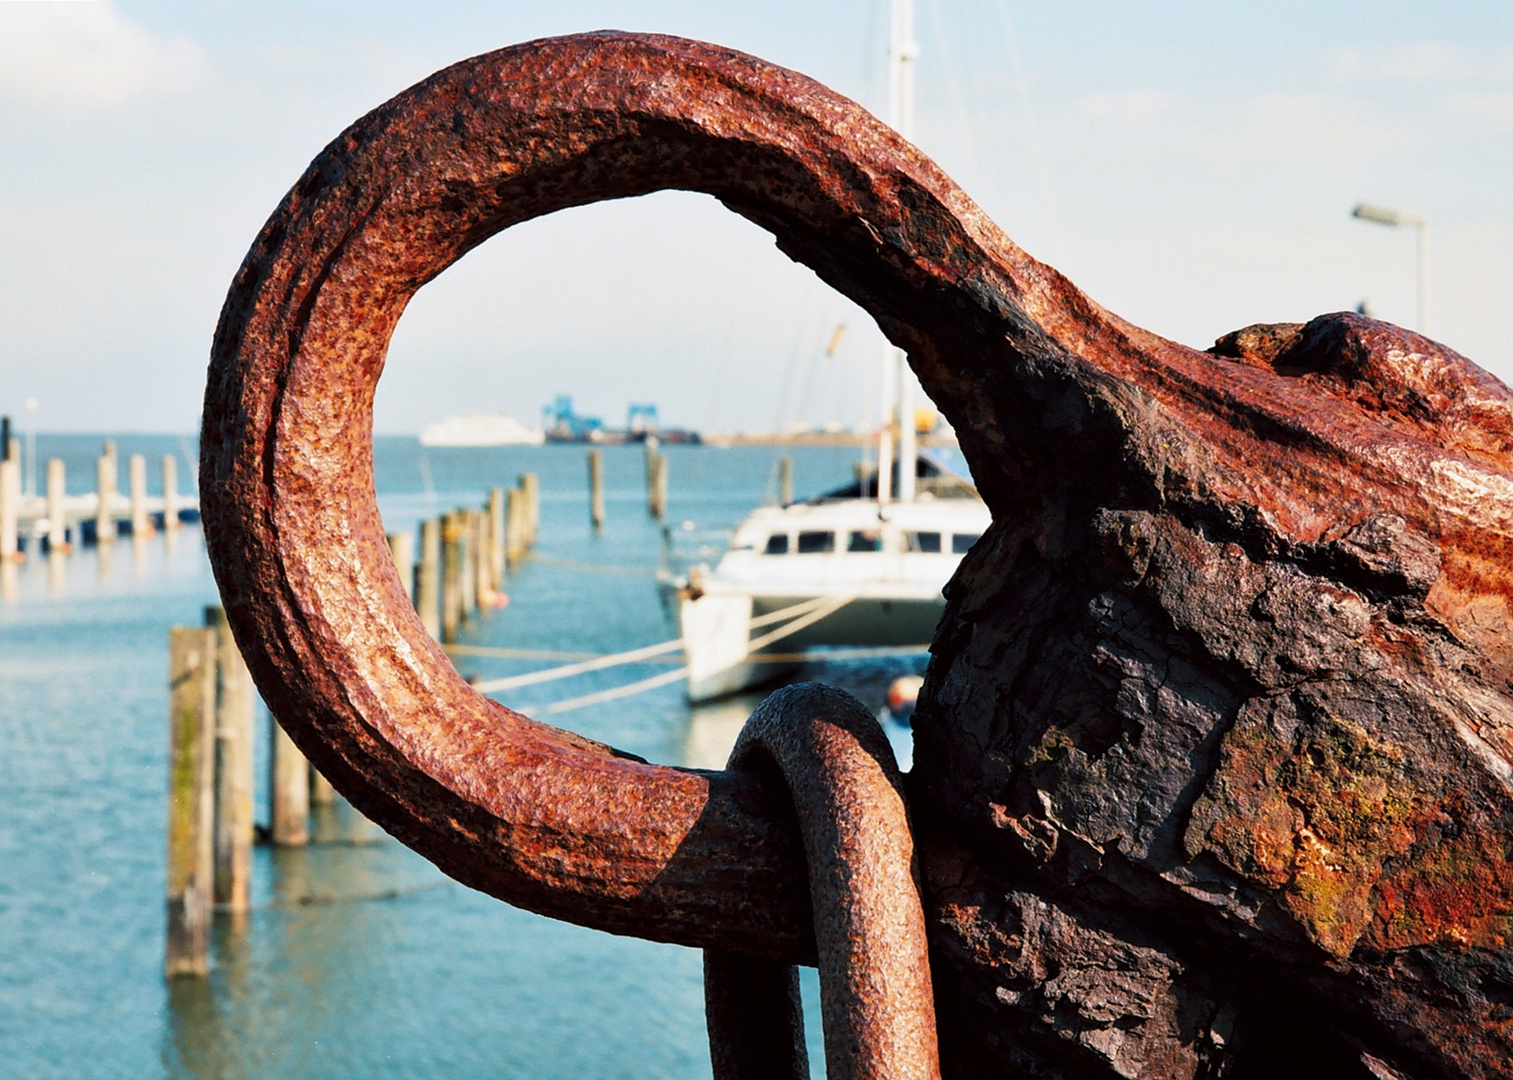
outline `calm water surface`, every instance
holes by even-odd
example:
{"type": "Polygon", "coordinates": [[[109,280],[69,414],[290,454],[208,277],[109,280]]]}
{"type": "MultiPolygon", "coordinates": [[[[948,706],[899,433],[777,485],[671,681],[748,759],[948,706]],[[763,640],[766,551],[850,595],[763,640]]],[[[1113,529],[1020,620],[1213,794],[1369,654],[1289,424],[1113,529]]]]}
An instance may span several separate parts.
{"type": "MultiPolygon", "coordinates": [[[[8,580],[0,610],[0,1076],[176,1078],[700,1078],[709,1076],[698,952],[576,928],[516,910],[457,884],[338,805],[315,822],[320,842],[305,849],[255,850],[254,912],[239,925],[218,919],[212,977],[167,984],[162,978],[167,631],[175,623],[197,624],[216,594],[199,531],[190,527],[171,545],[162,537],[54,560],[36,554],[8,580]]],[[[677,633],[660,608],[651,577],[664,546],[661,527],[645,517],[641,448],[605,448],[608,525],[598,536],[589,528],[583,447],[422,451],[412,439],[378,439],[374,474],[387,529],[412,529],[420,519],[467,503],[531,470],[542,478],[542,514],[536,554],[507,584],[510,606],[470,625],[461,640],[475,645],[610,652],[668,639],[677,633]]],[[[659,762],[717,767],[758,695],[695,710],[673,686],[551,718],[554,722],[659,762]]],[[[670,447],[670,526],[683,557],[717,556],[728,529],[775,491],[777,449],[670,447]]],[[[663,668],[628,667],[518,690],[502,698],[522,712],[645,677],[663,668]]],[[[876,706],[892,676],[923,666],[908,659],[819,666],[803,674],[846,686],[876,706]]],[[[851,478],[854,449],[791,450],[800,493],[838,485],[851,478]]],[[[100,437],[41,437],[37,456],[65,456],[73,492],[92,490],[100,437]]],[[[128,455],[147,454],[155,494],[161,455],[179,453],[181,486],[190,487],[190,439],[119,436],[123,485],[128,455]]],[[[464,673],[492,679],[541,665],[468,656],[457,661],[464,673]]],[[[816,979],[804,972],[811,1057],[820,1076],[816,979]]]]}

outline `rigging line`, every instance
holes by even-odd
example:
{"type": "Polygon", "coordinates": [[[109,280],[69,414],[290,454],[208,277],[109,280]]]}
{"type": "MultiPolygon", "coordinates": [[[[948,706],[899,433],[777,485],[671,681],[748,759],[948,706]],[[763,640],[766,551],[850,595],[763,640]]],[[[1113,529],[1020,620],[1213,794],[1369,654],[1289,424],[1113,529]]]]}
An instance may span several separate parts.
{"type": "MultiPolygon", "coordinates": [[[[560,679],[612,667],[642,662],[681,649],[684,641],[680,638],[620,653],[602,655],[583,661],[514,676],[484,681],[472,686],[479,693],[493,693],[560,679]]],[[[755,627],[794,616],[805,618],[804,612],[810,612],[830,601],[822,597],[801,602],[751,621],[751,626],[755,627]]],[[[757,639],[764,644],[767,639],[757,639]]],[[[841,602],[849,602],[849,597],[841,602]]]]}
{"type": "Polygon", "coordinates": [[[1050,179],[1050,172],[1039,127],[1031,103],[1029,85],[1016,32],[1007,4],[1007,0],[997,0],[996,4],[1000,25],[1004,35],[1025,122],[1028,129],[1038,182],[1049,223],[1052,240],[1060,248],[1062,243],[1058,212],[1050,179]]]}
{"type": "Polygon", "coordinates": [[[490,647],[471,645],[446,644],[441,647],[448,655],[489,657],[505,659],[573,662],[594,659],[609,654],[588,652],[577,652],[490,647]]]}
{"type": "Polygon", "coordinates": [[[546,706],[542,711],[547,714],[556,714],[626,697],[675,682],[686,677],[688,668],[684,666],[640,681],[558,702],[546,706]]]}
{"type": "Polygon", "coordinates": [[[978,139],[975,137],[969,112],[965,104],[953,62],[947,33],[941,16],[939,3],[929,0],[928,5],[934,30],[938,39],[940,56],[949,94],[951,98],[968,163],[979,183],[986,179],[977,152],[978,139]]]}
{"type": "MultiPolygon", "coordinates": [[[[631,683],[548,705],[543,711],[547,714],[554,714],[615,700],[670,684],[687,676],[688,668],[684,666],[677,669],[631,683]]],[[[818,609],[791,621],[778,629],[751,642],[749,648],[755,649],[785,638],[826,617],[847,604],[856,597],[847,596],[827,599],[818,609]]]]}

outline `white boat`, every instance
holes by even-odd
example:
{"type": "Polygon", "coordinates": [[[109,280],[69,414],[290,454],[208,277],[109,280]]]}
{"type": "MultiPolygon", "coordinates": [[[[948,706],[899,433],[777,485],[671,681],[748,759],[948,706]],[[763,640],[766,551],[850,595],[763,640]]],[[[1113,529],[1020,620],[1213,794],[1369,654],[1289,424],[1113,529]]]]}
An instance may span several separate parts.
{"type": "Polygon", "coordinates": [[[686,664],[688,698],[695,702],[712,700],[782,676],[815,647],[924,647],[931,639],[944,605],[942,590],[962,558],[990,524],[991,514],[970,484],[932,454],[920,454],[916,493],[910,502],[878,500],[874,480],[804,502],[759,508],[743,521],[716,567],[697,566],[683,579],[666,581],[676,599],[686,664]]]}
{"type": "MultiPolygon", "coordinates": [[[[991,523],[990,512],[968,480],[928,453],[916,453],[912,387],[903,351],[890,347],[884,359],[877,469],[870,481],[810,501],[756,510],[738,528],[729,549],[714,568],[696,567],[683,581],[665,580],[666,590],[677,598],[689,697],[694,703],[720,697],[777,677],[814,646],[926,646],[945,606],[942,591],[965,553],[991,523]]],[[[892,0],[890,41],[889,122],[907,138],[911,127],[913,63],[919,51],[913,37],[913,0],[892,0]]]]}
{"type": "Polygon", "coordinates": [[[473,414],[469,416],[449,417],[426,426],[419,437],[420,445],[428,447],[491,447],[513,445],[543,445],[546,433],[540,428],[528,427],[509,416],[501,414],[488,415],[473,414]]]}

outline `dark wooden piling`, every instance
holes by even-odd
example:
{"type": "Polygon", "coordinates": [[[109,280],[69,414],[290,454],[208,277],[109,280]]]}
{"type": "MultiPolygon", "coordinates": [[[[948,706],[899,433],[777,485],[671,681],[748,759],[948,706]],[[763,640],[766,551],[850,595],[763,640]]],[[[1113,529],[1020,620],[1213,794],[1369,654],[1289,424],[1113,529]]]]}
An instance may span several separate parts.
{"type": "Polygon", "coordinates": [[[441,549],[441,523],[433,518],[420,522],[420,559],[415,572],[414,602],[423,626],[433,639],[441,640],[441,619],[440,615],[441,597],[440,577],[441,549]]]}
{"type": "Polygon", "coordinates": [[[519,478],[519,486],[525,499],[526,529],[525,542],[527,549],[533,548],[536,542],[540,518],[540,487],[539,476],[534,473],[524,473],[519,478]]]}
{"type": "Polygon", "coordinates": [[[462,527],[457,514],[442,514],[440,521],[441,541],[441,629],[443,642],[454,642],[463,614],[461,583],[462,563],[462,527]]]}
{"type": "Polygon", "coordinates": [[[270,781],[269,789],[270,807],[270,838],[273,844],[280,846],[303,846],[309,843],[310,767],[307,760],[276,720],[271,724],[270,781]]]}
{"type": "Polygon", "coordinates": [[[167,922],[165,972],[168,977],[205,976],[209,969],[209,939],[214,879],[214,775],[217,635],[214,629],[176,626],[170,630],[169,711],[170,726],[167,852],[167,922]]]}
{"type": "Polygon", "coordinates": [[[648,494],[648,511],[654,519],[659,520],[665,518],[668,496],[668,462],[664,453],[656,452],[653,457],[648,494]]]}
{"type": "Polygon", "coordinates": [[[19,534],[19,522],[21,491],[20,459],[12,444],[0,448],[0,562],[16,562],[20,557],[19,534]]]}
{"type": "Polygon", "coordinates": [[[506,553],[508,566],[514,567],[523,561],[527,553],[527,511],[524,492],[517,487],[506,492],[506,553]]]}
{"type": "Polygon", "coordinates": [[[214,885],[213,899],[216,907],[236,914],[250,910],[251,854],[254,836],[253,755],[255,695],[251,677],[230,631],[223,608],[215,606],[206,608],[206,627],[215,634],[216,653],[214,885]]]}
{"type": "Polygon", "coordinates": [[[786,506],[793,502],[793,473],[792,460],[790,456],[784,455],[779,459],[779,505],[786,506]]]}
{"type": "Polygon", "coordinates": [[[590,497],[590,515],[592,527],[597,530],[602,528],[605,522],[605,506],[602,452],[597,449],[590,449],[587,454],[590,497]]]}

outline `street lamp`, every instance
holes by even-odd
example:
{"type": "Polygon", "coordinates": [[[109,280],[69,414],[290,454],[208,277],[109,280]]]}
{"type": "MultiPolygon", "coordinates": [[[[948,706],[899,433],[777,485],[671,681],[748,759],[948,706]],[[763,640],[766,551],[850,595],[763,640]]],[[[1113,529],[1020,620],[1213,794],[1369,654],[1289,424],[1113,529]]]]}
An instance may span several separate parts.
{"type": "Polygon", "coordinates": [[[1416,328],[1419,333],[1426,333],[1427,279],[1427,220],[1420,216],[1367,203],[1360,203],[1352,210],[1352,216],[1360,220],[1391,227],[1411,227],[1417,229],[1417,265],[1416,328]]]}

